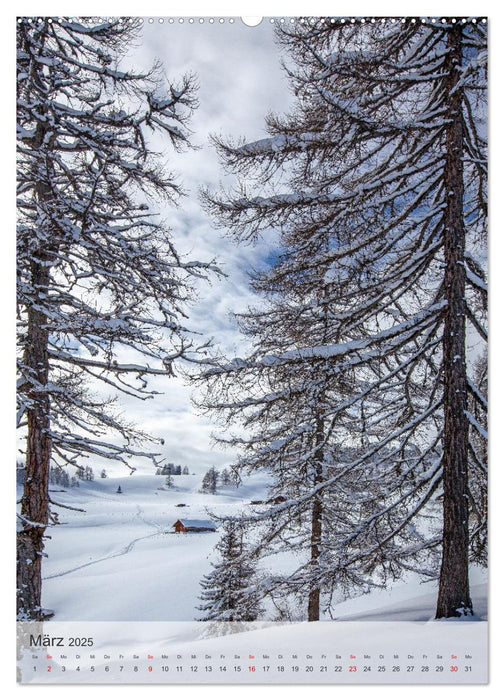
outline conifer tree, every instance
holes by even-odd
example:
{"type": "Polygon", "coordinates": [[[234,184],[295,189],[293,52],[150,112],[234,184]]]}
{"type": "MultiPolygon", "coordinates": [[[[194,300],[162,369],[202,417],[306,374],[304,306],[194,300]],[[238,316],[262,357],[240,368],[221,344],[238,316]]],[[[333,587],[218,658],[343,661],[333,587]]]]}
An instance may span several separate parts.
{"type": "Polygon", "coordinates": [[[297,105],[286,117],[268,116],[269,138],[252,143],[215,140],[225,166],[239,177],[237,192],[205,195],[212,215],[239,241],[252,242],[264,231],[274,228],[279,232],[279,253],[272,268],[254,276],[254,286],[270,303],[242,317],[245,332],[256,339],[255,351],[247,358],[224,363],[205,374],[209,389],[208,407],[257,430],[252,438],[231,438],[250,453],[239,462],[243,471],[262,463],[279,473],[304,454],[315,466],[306,493],[274,510],[275,519],[299,510],[299,503],[324,499],[351,474],[355,492],[348,491],[345,538],[322,547],[316,526],[312,561],[324,561],[323,579],[353,571],[356,581],[379,569],[386,578],[412,568],[421,571],[432,552],[441,551],[437,618],[472,614],[468,575],[472,526],[484,532],[485,465],[470,444],[470,433],[485,437],[484,421],[469,410],[472,404],[485,411],[486,399],[471,380],[466,353],[467,322],[485,342],[486,110],[486,26],[480,21],[383,20],[359,25],[329,18],[305,19],[278,29],[278,40],[287,51],[285,63],[297,105]],[[431,513],[442,491],[442,530],[426,538],[415,525],[424,513],[431,513]],[[363,447],[348,462],[334,444],[357,445],[363,447]],[[293,409],[294,399],[313,414],[293,409]]]}
{"type": "Polygon", "coordinates": [[[230,471],[226,468],[224,468],[220,475],[220,478],[222,486],[228,486],[232,483],[230,471]]]}
{"type": "Polygon", "coordinates": [[[93,481],[94,479],[94,473],[92,468],[88,466],[86,468],[85,466],[83,478],[86,481],[93,481]]]}
{"type": "Polygon", "coordinates": [[[205,474],[202,481],[201,492],[206,493],[215,494],[217,486],[218,474],[214,467],[211,467],[205,474]]]}
{"type": "Polygon", "coordinates": [[[80,455],[95,455],[129,464],[132,457],[156,459],[156,454],[139,444],[147,437],[114,409],[115,398],[105,399],[86,389],[87,380],[100,383],[103,389],[145,399],[155,394],[147,385],[150,375],[171,376],[175,359],[197,355],[183,321],[194,278],[205,276],[209,264],[183,261],[175,250],[168,230],[152,207],[153,198],[173,204],[181,188],[151,146],[151,134],[158,133],[177,149],[188,144],[186,122],[196,105],[192,78],[184,78],[179,85],[167,85],[159,64],[145,74],[121,68],[121,61],[142,27],[137,20],[84,18],[80,20],[20,18],[17,25],[18,213],[19,422],[26,435],[26,472],[18,537],[18,614],[21,619],[41,618],[41,559],[50,506],[48,486],[51,459],[80,468],[80,455]],[[118,352],[121,348],[141,359],[136,362],[121,361],[118,352]]]}
{"type": "Polygon", "coordinates": [[[202,593],[200,597],[203,603],[198,609],[204,614],[199,618],[204,621],[220,621],[231,622],[254,621],[262,614],[262,610],[256,588],[256,573],[244,544],[244,525],[240,521],[228,520],[222,523],[223,532],[216,549],[220,556],[218,563],[212,565],[213,571],[204,577],[201,583],[202,593]]]}

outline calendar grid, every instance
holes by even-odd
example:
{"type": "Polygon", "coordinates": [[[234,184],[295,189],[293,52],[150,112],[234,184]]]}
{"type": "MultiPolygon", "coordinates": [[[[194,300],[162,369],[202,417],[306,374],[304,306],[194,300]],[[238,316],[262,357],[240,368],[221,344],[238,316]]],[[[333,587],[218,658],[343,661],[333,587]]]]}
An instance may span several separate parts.
{"type": "Polygon", "coordinates": [[[219,636],[207,625],[188,623],[49,623],[42,624],[24,623],[18,629],[19,657],[18,671],[20,683],[224,683],[384,683],[481,684],[487,682],[486,656],[487,640],[487,622],[382,623],[336,622],[281,625],[261,624],[251,625],[249,630],[219,636]]]}

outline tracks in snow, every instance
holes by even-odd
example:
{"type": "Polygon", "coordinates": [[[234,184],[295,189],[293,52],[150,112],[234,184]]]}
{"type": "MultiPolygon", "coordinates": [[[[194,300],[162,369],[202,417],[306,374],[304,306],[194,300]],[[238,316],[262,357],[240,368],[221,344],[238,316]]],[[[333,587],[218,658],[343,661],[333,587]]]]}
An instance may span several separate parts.
{"type": "Polygon", "coordinates": [[[156,522],[147,520],[143,515],[144,511],[138,504],[136,505],[137,511],[133,517],[131,522],[134,522],[137,518],[150,527],[155,527],[156,531],[134,539],[127,544],[119,551],[111,554],[85,563],[64,571],[43,577],[43,580],[47,580],[65,576],[74,572],[105,561],[125,555],[132,551],[135,545],[140,541],[154,537],[164,532],[163,526],[156,522]]]}

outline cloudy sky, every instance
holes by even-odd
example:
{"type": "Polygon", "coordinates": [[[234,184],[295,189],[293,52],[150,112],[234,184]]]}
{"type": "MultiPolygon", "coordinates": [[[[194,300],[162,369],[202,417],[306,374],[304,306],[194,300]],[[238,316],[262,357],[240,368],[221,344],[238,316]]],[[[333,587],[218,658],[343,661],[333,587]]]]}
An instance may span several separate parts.
{"type": "MultiPolygon", "coordinates": [[[[169,221],[178,250],[193,259],[206,260],[216,258],[227,277],[199,288],[199,299],[190,312],[189,327],[211,338],[228,355],[244,355],[244,343],[229,312],[242,310],[254,300],[248,285],[247,272],[262,263],[273,246],[273,239],[261,241],[256,247],[238,246],[215,229],[200,205],[198,191],[203,185],[216,189],[226,179],[214,149],[209,142],[209,133],[244,138],[251,141],[264,137],[264,117],[269,112],[285,112],[291,100],[285,75],[281,69],[279,48],[275,45],[272,25],[265,19],[258,27],[248,27],[237,17],[233,23],[200,22],[146,22],[137,48],[125,59],[139,69],[146,69],[157,59],[161,60],[168,80],[175,82],[186,72],[197,76],[199,108],[195,112],[190,126],[193,132],[192,142],[201,148],[176,155],[167,148],[168,168],[178,173],[188,195],[182,200],[178,209],[161,209],[160,213],[169,221]]],[[[164,453],[168,461],[185,464],[195,471],[202,471],[213,465],[221,467],[232,462],[233,454],[213,445],[211,434],[215,427],[209,418],[201,416],[191,403],[191,393],[180,377],[156,382],[153,386],[165,394],[150,402],[121,401],[129,415],[151,434],[165,439],[164,453]]]]}

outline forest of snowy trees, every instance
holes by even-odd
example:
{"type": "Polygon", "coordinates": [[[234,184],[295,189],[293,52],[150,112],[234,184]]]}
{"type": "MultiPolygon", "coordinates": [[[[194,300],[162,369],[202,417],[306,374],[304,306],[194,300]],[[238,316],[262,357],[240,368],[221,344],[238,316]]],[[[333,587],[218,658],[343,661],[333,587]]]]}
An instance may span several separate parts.
{"type": "Polygon", "coordinates": [[[276,25],[276,41],[295,102],[287,114],[265,114],[268,136],[258,141],[234,137],[212,137],[231,190],[204,189],[203,200],[208,219],[243,249],[269,237],[275,241],[275,253],[249,276],[257,303],[235,317],[249,353],[240,358],[224,357],[186,330],[195,280],[210,275],[217,284],[219,272],[214,261],[186,261],[176,251],[169,228],[156,216],[156,202],[180,200],[180,186],[150,145],[153,132],[174,149],[190,147],[187,122],[197,105],[194,79],[181,77],[180,86],[166,85],[160,65],[143,75],[121,70],[119,62],[140,32],[138,22],[83,20],[18,24],[18,213],[19,425],[27,441],[18,540],[18,618],[41,619],[41,556],[50,514],[49,476],[64,467],[82,467],[81,456],[94,455],[130,465],[132,458],[148,458],[171,489],[185,467],[160,464],[158,453],[143,446],[148,437],[88,384],[141,400],[154,395],[148,385],[149,375],[170,377],[178,361],[189,367],[197,405],[223,428],[218,440],[239,455],[228,471],[207,470],[200,491],[211,494],[258,471],[269,474],[269,499],[234,516],[217,515],[222,535],[212,570],[202,582],[200,619],[237,622],[263,616],[267,600],[282,618],[292,603],[312,622],[331,615],[333,601],[395,581],[411,571],[439,582],[436,618],[472,616],[469,565],[487,565],[487,485],[486,86],[487,26],[480,22],[414,19],[354,24],[323,18],[276,25]],[[281,554],[293,555],[291,570],[275,572],[272,561],[281,554]],[[122,351],[133,351],[143,362],[122,362],[122,351]]]}
{"type": "Polygon", "coordinates": [[[408,570],[439,578],[438,618],[473,614],[468,579],[469,562],[486,560],[486,362],[484,353],[486,305],[486,159],[485,144],[486,33],[484,24],[409,21],[356,26],[327,20],[278,27],[277,36],[297,103],[286,116],[269,115],[266,122],[270,137],[256,142],[215,140],[226,170],[238,178],[234,192],[206,192],[207,209],[239,244],[252,243],[273,228],[280,234],[276,263],[252,276],[252,285],[264,302],[237,318],[255,348],[246,359],[223,360],[202,376],[207,410],[247,429],[246,435],[221,438],[242,451],[235,468],[246,473],[267,469],[274,479],[273,491],[289,496],[284,504],[244,518],[261,531],[253,555],[258,559],[279,551],[306,551],[305,563],[286,576],[270,576],[258,584],[262,594],[280,598],[291,593],[306,606],[307,619],[316,620],[329,611],[333,596],[392,581],[408,570]],[[479,355],[466,357],[468,333],[482,337],[479,355]]]}

